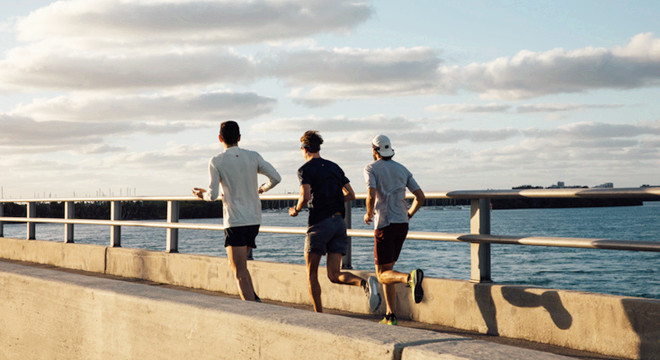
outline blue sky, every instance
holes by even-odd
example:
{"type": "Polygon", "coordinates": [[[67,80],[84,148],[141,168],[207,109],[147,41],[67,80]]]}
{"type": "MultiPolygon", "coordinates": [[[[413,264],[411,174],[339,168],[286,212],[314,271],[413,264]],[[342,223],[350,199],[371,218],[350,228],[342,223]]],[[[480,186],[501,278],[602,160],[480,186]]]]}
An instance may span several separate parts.
{"type": "Polygon", "coordinates": [[[216,137],[220,121],[236,118],[243,130],[242,147],[259,151],[283,175],[283,182],[272,193],[297,192],[296,169],[303,163],[297,140],[306,129],[319,130],[326,140],[321,155],[342,165],[357,192],[365,192],[362,170],[371,160],[370,139],[381,132],[391,137],[398,161],[408,166],[425,191],[503,189],[526,184],[548,186],[558,182],[591,187],[608,181],[621,188],[660,183],[660,46],[659,3],[655,1],[340,1],[332,0],[296,1],[122,0],[28,1],[4,3],[0,12],[0,154],[0,185],[4,198],[111,194],[188,195],[193,186],[207,186],[207,160],[221,149],[216,137]]]}

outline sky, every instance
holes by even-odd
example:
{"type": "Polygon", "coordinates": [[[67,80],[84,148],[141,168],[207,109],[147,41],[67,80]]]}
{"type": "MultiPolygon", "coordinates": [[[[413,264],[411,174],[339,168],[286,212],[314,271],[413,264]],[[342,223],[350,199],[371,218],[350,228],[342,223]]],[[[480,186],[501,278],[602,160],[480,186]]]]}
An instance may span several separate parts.
{"type": "Polygon", "coordinates": [[[395,159],[407,167],[425,192],[459,190],[508,189],[520,185],[550,186],[562,180],[566,185],[594,186],[611,181],[617,188],[660,183],[660,1],[567,0],[540,1],[458,1],[222,0],[0,0],[0,196],[4,198],[190,195],[193,187],[208,187],[208,160],[223,149],[217,138],[220,122],[233,119],[242,127],[240,147],[257,151],[282,174],[282,183],[270,191],[275,194],[299,192],[297,170],[304,162],[298,142],[305,130],[318,130],[325,140],[320,155],[341,165],[357,193],[366,192],[362,169],[372,161],[371,139],[381,133],[391,138],[395,159]]]}

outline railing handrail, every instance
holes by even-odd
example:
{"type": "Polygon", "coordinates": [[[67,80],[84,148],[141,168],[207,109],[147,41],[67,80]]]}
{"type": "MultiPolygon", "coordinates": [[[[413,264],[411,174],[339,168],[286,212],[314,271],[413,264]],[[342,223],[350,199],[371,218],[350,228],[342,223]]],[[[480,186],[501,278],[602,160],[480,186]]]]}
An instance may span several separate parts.
{"type": "MultiPolygon", "coordinates": [[[[491,190],[468,190],[438,191],[425,193],[426,199],[461,199],[465,200],[480,199],[550,198],[630,198],[660,201],[660,185],[650,187],[628,188],[565,188],[531,189],[491,190]]],[[[197,201],[198,199],[191,195],[189,196],[137,196],[103,197],[73,197],[51,198],[36,198],[0,199],[0,203],[60,202],[80,202],[119,201],[123,202],[130,201],[197,201]]],[[[260,194],[261,200],[298,200],[299,194],[260,194]]],[[[359,193],[355,195],[357,199],[366,199],[366,193],[359,193]]],[[[412,198],[412,194],[407,194],[407,198],[412,198]]]]}
{"type": "MultiPolygon", "coordinates": [[[[660,252],[660,242],[622,240],[598,238],[575,238],[555,237],[492,235],[478,234],[411,231],[407,235],[408,239],[418,240],[475,243],[481,242],[514,245],[561,247],[596,249],[623,250],[660,252]]],[[[173,223],[154,221],[99,220],[83,219],[37,218],[29,218],[33,222],[41,223],[95,225],[110,226],[125,226],[172,229],[202,230],[223,231],[225,227],[221,224],[199,223],[173,223]]],[[[260,226],[260,232],[270,233],[305,234],[307,229],[300,227],[260,226]]],[[[347,229],[348,236],[373,238],[374,230],[352,229],[347,229]]],[[[0,217],[0,221],[13,222],[25,222],[28,218],[19,217],[0,217]]]]}

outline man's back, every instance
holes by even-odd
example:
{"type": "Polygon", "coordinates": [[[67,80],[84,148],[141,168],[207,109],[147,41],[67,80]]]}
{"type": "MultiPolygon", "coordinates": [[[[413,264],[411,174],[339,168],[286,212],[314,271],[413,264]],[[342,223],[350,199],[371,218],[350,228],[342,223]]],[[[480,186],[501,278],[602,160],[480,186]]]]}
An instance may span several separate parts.
{"type": "Polygon", "coordinates": [[[322,158],[315,158],[310,160],[306,163],[298,170],[298,174],[301,184],[309,184],[311,188],[310,214],[308,222],[310,225],[318,222],[338,212],[343,215],[345,211],[344,204],[343,186],[349,182],[341,168],[333,162],[322,158]]]}
{"type": "Polygon", "coordinates": [[[279,182],[280,177],[276,170],[256,152],[239,148],[237,145],[226,149],[223,153],[214,156],[210,161],[209,168],[211,177],[210,192],[209,196],[212,200],[218,197],[218,181],[221,185],[223,196],[223,222],[226,227],[256,225],[261,223],[261,205],[258,193],[258,173],[264,174],[270,179],[275,179],[279,182]]]}
{"type": "Polygon", "coordinates": [[[381,159],[365,167],[364,174],[367,187],[375,188],[377,193],[375,205],[375,224],[376,228],[381,228],[393,223],[408,223],[407,206],[405,199],[406,187],[412,192],[420,188],[408,169],[399,163],[393,160],[385,160],[381,159]]]}

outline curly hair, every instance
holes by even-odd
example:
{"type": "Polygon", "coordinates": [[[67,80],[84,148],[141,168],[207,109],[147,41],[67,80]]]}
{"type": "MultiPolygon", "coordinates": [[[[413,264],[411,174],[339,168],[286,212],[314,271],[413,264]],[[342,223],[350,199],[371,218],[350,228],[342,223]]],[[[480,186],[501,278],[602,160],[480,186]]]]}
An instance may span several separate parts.
{"type": "Polygon", "coordinates": [[[307,130],[300,139],[302,145],[307,151],[311,153],[315,153],[320,151],[321,144],[323,144],[323,139],[318,131],[312,130],[307,130]]]}

